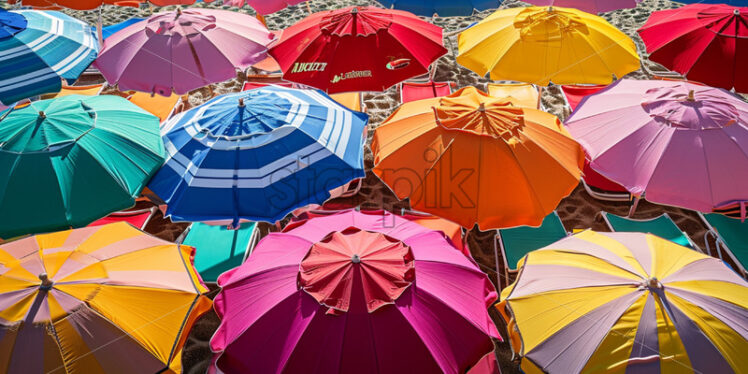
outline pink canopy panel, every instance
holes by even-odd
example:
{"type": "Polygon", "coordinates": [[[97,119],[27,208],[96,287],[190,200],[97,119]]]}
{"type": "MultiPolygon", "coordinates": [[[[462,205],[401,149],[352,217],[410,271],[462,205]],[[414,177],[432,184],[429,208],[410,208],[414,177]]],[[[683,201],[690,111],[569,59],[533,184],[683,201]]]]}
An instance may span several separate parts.
{"type": "Polygon", "coordinates": [[[494,349],[490,338],[500,339],[486,309],[496,301],[496,293],[486,276],[466,257],[453,247],[446,235],[389,213],[371,214],[348,211],[343,213],[295,222],[280,233],[272,233],[262,240],[247,261],[240,267],[223,274],[217,281],[222,288],[215,301],[215,308],[222,321],[211,342],[211,347],[216,353],[214,371],[233,372],[376,373],[418,373],[425,372],[464,373],[494,349]],[[393,223],[383,228],[383,222],[393,223]]]}
{"type": "Polygon", "coordinates": [[[144,21],[133,24],[107,38],[95,64],[110,84],[117,84],[121,90],[131,90],[155,93],[169,97],[172,91],[180,95],[201,87],[235,77],[237,69],[245,69],[267,57],[267,46],[273,39],[271,33],[256,19],[248,15],[236,12],[207,9],[188,9],[155,14],[144,21]]]}
{"type": "Polygon", "coordinates": [[[748,104],[726,90],[684,82],[664,81],[621,80],[600,93],[585,98],[566,123],[569,132],[586,150],[591,160],[591,167],[605,177],[622,185],[635,196],[642,196],[653,202],[706,212],[721,207],[748,201],[748,104]]]}

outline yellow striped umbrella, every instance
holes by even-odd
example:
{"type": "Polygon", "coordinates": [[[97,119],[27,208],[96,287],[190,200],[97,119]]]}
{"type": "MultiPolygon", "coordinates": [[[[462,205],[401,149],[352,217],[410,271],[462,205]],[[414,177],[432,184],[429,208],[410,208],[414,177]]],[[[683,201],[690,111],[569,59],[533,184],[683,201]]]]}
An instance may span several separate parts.
{"type": "Polygon", "coordinates": [[[181,350],[190,327],[200,315],[211,307],[211,301],[201,294],[207,291],[191,263],[192,248],[173,244],[148,235],[125,223],[115,223],[106,226],[90,227],[34,236],[0,245],[0,373],[136,373],[181,372],[181,350]]]}
{"type": "Polygon", "coordinates": [[[457,62],[482,76],[489,72],[492,80],[517,80],[547,86],[551,81],[556,84],[609,84],[615,76],[619,78],[641,67],[636,47],[631,38],[600,17],[571,8],[551,7],[520,7],[499,10],[459,35],[457,62]]]}
{"type": "Polygon", "coordinates": [[[522,356],[522,368],[527,373],[631,372],[644,373],[723,373],[746,372],[748,365],[748,283],[716,259],[650,234],[630,233],[601,233],[585,231],[528,254],[520,263],[517,281],[502,292],[502,301],[497,307],[508,323],[513,349],[522,356]]]}

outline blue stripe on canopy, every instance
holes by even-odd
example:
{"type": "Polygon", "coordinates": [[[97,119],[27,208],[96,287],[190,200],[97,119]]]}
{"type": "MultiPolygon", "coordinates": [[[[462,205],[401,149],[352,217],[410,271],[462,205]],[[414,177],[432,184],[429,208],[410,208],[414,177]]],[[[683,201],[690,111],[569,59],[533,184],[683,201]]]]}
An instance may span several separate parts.
{"type": "Polygon", "coordinates": [[[26,28],[9,37],[0,39],[0,102],[6,104],[41,94],[58,92],[61,88],[61,79],[65,79],[71,85],[79,76],[97,57],[99,47],[95,33],[90,25],[58,12],[52,12],[28,10],[10,11],[23,16],[27,22],[26,28]]]}
{"type": "Polygon", "coordinates": [[[368,115],[346,109],[319,90],[299,90],[273,86],[216,97],[203,105],[185,112],[166,123],[162,132],[168,159],[148,187],[168,204],[167,213],[173,220],[196,221],[233,220],[235,225],[240,219],[270,221],[277,221],[296,208],[314,203],[322,203],[330,196],[328,191],[364,175],[363,158],[364,130],[368,121],[368,115]]]}
{"type": "Polygon", "coordinates": [[[498,8],[502,0],[378,0],[384,7],[405,10],[420,16],[430,17],[436,14],[443,17],[452,16],[467,16],[472,15],[474,9],[481,11],[488,9],[498,8]]]}
{"type": "Polygon", "coordinates": [[[134,24],[144,20],[146,18],[132,18],[125,21],[115,24],[102,27],[102,35],[103,39],[106,39],[115,33],[124,29],[134,24]]]}

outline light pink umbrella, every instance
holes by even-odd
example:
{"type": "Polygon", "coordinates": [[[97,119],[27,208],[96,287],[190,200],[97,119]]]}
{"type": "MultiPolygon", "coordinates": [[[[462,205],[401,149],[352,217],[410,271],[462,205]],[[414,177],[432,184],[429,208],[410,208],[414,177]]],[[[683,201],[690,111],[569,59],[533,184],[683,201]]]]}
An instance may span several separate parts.
{"type": "Polygon", "coordinates": [[[544,5],[561,7],[574,8],[590,13],[599,13],[628,8],[635,8],[641,0],[525,0],[529,3],[540,6],[544,5]]]}
{"type": "Polygon", "coordinates": [[[141,22],[132,25],[107,38],[95,64],[110,84],[117,84],[121,90],[132,90],[157,93],[167,97],[173,93],[184,94],[194,89],[235,77],[237,69],[245,69],[267,57],[267,46],[273,39],[271,33],[255,18],[241,13],[208,9],[191,9],[158,13],[141,22]]]}
{"type": "Polygon", "coordinates": [[[496,292],[484,274],[452,245],[443,234],[389,213],[346,212],[295,222],[281,233],[272,233],[263,239],[243,265],[220,276],[217,283],[223,288],[215,300],[215,308],[222,321],[211,341],[211,348],[218,353],[213,371],[268,373],[463,373],[493,349],[491,338],[500,338],[486,310],[496,299],[496,292]]]}
{"type": "Polygon", "coordinates": [[[654,202],[707,212],[716,208],[744,204],[748,199],[748,104],[726,90],[683,82],[622,80],[602,91],[585,98],[566,123],[569,132],[586,150],[591,160],[591,167],[604,176],[622,185],[634,195],[654,202]]]}
{"type": "Polygon", "coordinates": [[[260,14],[265,15],[273,13],[292,5],[297,5],[307,0],[224,0],[224,5],[236,6],[237,7],[242,7],[245,2],[260,14]]]}

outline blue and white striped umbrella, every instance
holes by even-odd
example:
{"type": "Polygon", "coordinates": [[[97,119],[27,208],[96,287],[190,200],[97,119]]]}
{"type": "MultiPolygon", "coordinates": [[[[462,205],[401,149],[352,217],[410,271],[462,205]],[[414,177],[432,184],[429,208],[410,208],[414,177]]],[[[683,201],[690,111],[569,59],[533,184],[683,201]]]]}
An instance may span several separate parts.
{"type": "Polygon", "coordinates": [[[272,86],[219,96],[200,106],[183,113],[166,123],[162,133],[168,160],[151,181],[148,187],[169,205],[165,213],[177,221],[210,221],[231,220],[234,226],[242,219],[275,222],[298,207],[323,202],[330,197],[328,191],[364,175],[363,155],[364,131],[368,122],[368,115],[345,108],[319,90],[301,90],[272,86]]]}
{"type": "Polygon", "coordinates": [[[0,9],[0,103],[8,105],[20,100],[41,94],[60,92],[63,78],[71,85],[97,57],[99,48],[97,37],[93,28],[87,24],[59,12],[27,10],[7,11],[0,9]]]}

